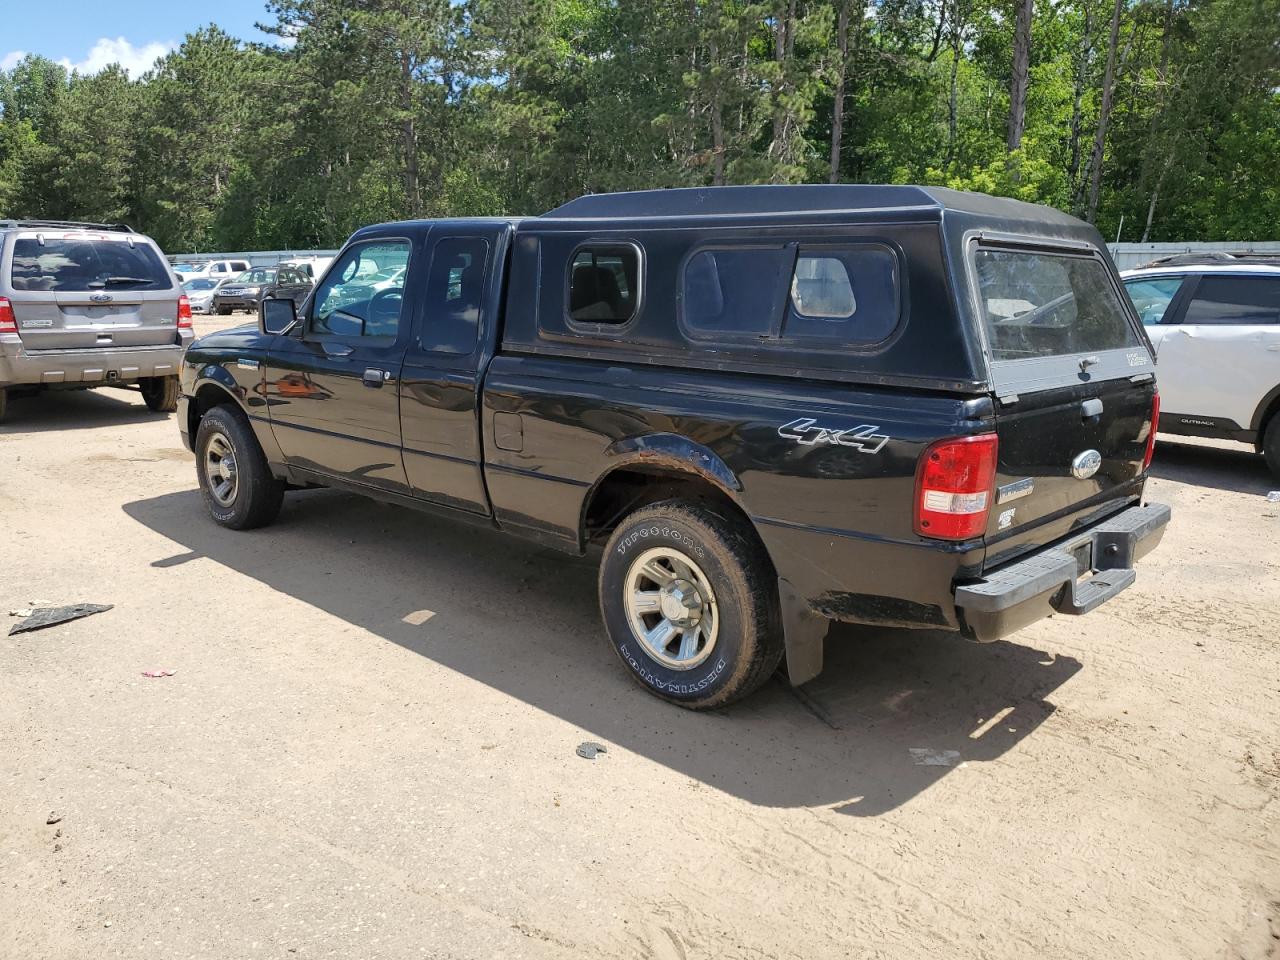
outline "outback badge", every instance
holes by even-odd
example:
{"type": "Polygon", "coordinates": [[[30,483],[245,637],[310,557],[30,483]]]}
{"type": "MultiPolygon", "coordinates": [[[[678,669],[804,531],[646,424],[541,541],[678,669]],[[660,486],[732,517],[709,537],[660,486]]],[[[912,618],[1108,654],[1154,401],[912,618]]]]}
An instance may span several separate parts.
{"type": "Polygon", "coordinates": [[[1097,450],[1091,449],[1078,454],[1073,460],[1071,466],[1072,475],[1078,479],[1088,479],[1095,475],[1100,468],[1102,461],[1101,454],[1097,450]]]}

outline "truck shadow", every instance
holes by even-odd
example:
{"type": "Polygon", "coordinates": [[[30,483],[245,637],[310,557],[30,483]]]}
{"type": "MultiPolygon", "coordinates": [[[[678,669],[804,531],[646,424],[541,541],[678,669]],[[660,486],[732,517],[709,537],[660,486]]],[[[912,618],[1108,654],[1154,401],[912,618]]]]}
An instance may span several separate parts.
{"type": "Polygon", "coordinates": [[[959,764],[995,760],[1031,732],[1056,709],[1046,698],[1082,668],[1078,661],[1003,642],[981,647],[944,633],[834,627],[828,641],[827,670],[798,694],[778,677],[746,702],[713,713],[695,714],[654,699],[632,684],[604,640],[595,596],[595,564],[524,544],[498,532],[437,518],[328,490],[290,494],[277,525],[258,533],[236,533],[217,527],[208,518],[197,490],[128,503],[126,514],[185,549],[152,565],[159,569],[206,557],[583,729],[589,737],[623,748],[754,804],[777,807],[828,806],[852,815],[873,816],[892,810],[933,785],[959,764]]]}
{"type": "Polygon", "coordinates": [[[1159,435],[1151,471],[1154,476],[1188,484],[1234,492],[1262,494],[1274,489],[1280,489],[1280,480],[1272,477],[1263,457],[1244,444],[1227,446],[1182,442],[1159,435]]]}
{"type": "Polygon", "coordinates": [[[23,434],[90,429],[165,419],[173,415],[152,412],[143,404],[137,392],[113,388],[59,391],[49,391],[29,396],[10,396],[6,419],[0,426],[0,434],[23,434]]]}

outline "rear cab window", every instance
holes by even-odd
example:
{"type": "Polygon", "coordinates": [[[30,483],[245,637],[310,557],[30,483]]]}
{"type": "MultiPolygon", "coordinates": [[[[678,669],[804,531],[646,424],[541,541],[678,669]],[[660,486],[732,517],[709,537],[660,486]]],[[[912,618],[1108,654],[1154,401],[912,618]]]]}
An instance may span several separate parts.
{"type": "Polygon", "coordinates": [[[157,291],[172,289],[173,283],[165,263],[150,242],[136,236],[111,239],[82,236],[53,237],[45,235],[18,238],[14,241],[9,284],[16,291],[85,292],[108,289],[124,291],[157,291]]]}
{"type": "Polygon", "coordinates": [[[977,246],[972,253],[980,321],[990,358],[993,378],[1001,389],[1044,387],[1052,383],[1077,382],[1087,369],[1089,378],[1105,379],[1155,370],[1147,346],[1130,318],[1120,292],[1101,257],[1085,252],[977,246]]]}
{"type": "Polygon", "coordinates": [[[616,245],[589,245],[578,249],[571,260],[568,282],[568,307],[570,319],[578,323],[624,325],[636,315],[639,298],[640,255],[637,248],[628,244],[616,245]]]}

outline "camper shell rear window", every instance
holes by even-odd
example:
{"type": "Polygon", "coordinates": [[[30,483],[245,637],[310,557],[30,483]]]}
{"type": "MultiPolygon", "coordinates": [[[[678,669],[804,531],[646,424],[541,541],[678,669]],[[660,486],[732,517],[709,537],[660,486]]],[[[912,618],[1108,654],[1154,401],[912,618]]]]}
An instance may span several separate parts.
{"type": "Polygon", "coordinates": [[[685,261],[680,278],[681,321],[687,335],[696,340],[748,338],[764,343],[772,341],[780,346],[795,341],[819,340],[829,347],[871,345],[887,339],[897,326],[901,315],[900,272],[896,251],[880,243],[822,243],[782,242],[775,244],[728,244],[696,248],[685,261]]]}

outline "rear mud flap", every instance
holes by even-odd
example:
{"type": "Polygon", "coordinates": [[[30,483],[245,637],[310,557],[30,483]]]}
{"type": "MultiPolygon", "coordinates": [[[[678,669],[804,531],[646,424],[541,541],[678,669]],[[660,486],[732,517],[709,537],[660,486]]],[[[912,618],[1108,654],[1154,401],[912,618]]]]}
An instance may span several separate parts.
{"type": "Polygon", "coordinates": [[[828,619],[815,613],[788,581],[780,578],[778,582],[783,624],[787,674],[791,686],[798,686],[813,679],[823,670],[824,643],[830,624],[828,619]]]}

